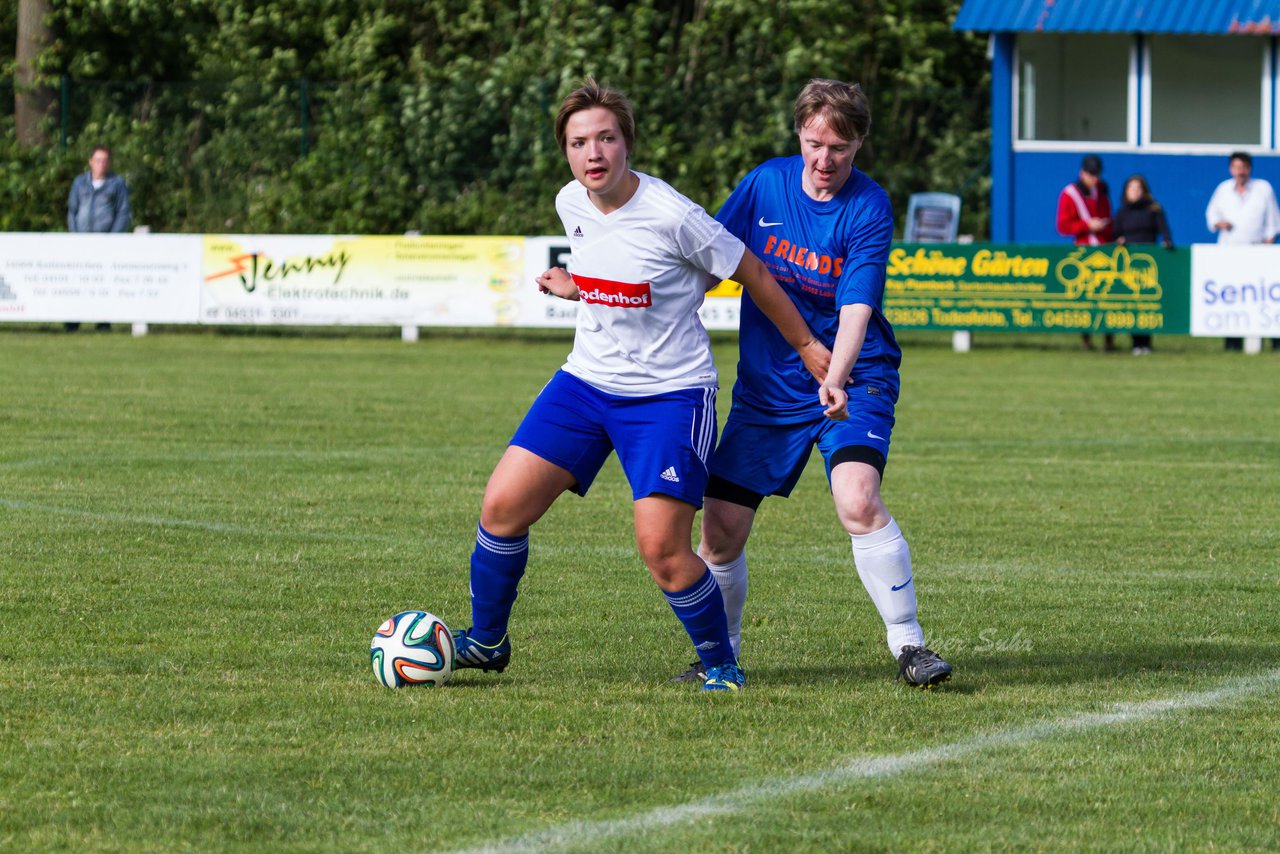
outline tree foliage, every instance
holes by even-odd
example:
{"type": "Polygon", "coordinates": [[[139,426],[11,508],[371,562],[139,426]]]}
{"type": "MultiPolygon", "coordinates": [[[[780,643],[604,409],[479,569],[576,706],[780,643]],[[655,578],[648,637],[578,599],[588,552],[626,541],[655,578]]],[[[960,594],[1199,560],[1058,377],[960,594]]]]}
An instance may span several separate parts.
{"type": "MultiPolygon", "coordinates": [[[[796,92],[812,76],[861,81],[873,103],[873,130],[857,164],[885,186],[900,211],[911,191],[958,191],[965,199],[964,229],[981,234],[987,229],[988,74],[981,40],[949,30],[960,0],[781,0],[763,7],[757,0],[515,0],[261,0],[252,4],[230,0],[63,0],[55,5],[55,43],[40,66],[49,78],[68,77],[66,144],[31,152],[0,142],[0,229],[58,229],[67,186],[96,142],[110,143],[134,196],[135,221],[166,231],[540,233],[558,230],[551,199],[569,175],[550,128],[560,97],[588,73],[627,92],[637,109],[639,142],[632,161],[713,210],[746,171],[763,159],[796,150],[789,112],[796,92]]],[[[12,46],[13,17],[0,11],[0,35],[12,46]]],[[[12,115],[0,112],[0,132],[12,126],[12,115]]],[[[12,54],[3,54],[0,64],[11,75],[12,54]]]]}

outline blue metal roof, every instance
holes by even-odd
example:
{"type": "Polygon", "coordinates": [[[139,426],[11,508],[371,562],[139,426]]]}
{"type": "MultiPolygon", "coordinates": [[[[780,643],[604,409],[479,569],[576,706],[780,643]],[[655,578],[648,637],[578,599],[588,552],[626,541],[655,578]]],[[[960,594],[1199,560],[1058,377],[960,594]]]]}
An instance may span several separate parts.
{"type": "Polygon", "coordinates": [[[953,26],[955,30],[1003,32],[1085,32],[1280,35],[1280,0],[965,0],[953,26]]]}

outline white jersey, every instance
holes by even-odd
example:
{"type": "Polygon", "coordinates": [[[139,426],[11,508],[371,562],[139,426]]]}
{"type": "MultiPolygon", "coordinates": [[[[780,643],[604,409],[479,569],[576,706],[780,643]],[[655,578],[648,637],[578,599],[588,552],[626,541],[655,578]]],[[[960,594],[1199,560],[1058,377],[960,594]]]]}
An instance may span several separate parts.
{"type": "Polygon", "coordinates": [[[643,396],[681,389],[717,386],[717,374],[706,332],[697,313],[704,300],[710,274],[723,280],[735,273],[746,246],[699,207],[663,181],[638,172],[639,188],[623,207],[604,215],[589,201],[587,189],[575,179],[557,195],[556,206],[572,248],[569,269],[581,298],[573,348],[563,369],[600,390],[623,396],[643,396]]]}

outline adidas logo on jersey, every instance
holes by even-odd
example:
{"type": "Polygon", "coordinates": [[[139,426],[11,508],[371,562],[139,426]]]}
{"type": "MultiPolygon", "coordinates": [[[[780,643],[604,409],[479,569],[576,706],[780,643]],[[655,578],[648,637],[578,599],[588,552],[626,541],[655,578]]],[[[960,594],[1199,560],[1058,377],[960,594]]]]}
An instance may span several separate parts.
{"type": "Polygon", "coordinates": [[[673,466],[669,467],[660,474],[660,477],[664,480],[675,483],[679,483],[680,480],[673,466]]]}
{"type": "Polygon", "coordinates": [[[579,238],[583,237],[583,233],[580,226],[576,226],[571,237],[575,238],[579,238]]]}

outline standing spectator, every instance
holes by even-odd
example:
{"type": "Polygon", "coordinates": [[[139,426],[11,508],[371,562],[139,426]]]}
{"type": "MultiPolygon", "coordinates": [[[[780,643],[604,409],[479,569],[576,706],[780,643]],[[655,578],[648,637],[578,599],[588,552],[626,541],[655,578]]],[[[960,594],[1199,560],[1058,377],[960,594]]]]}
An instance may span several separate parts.
{"type": "MultiPolygon", "coordinates": [[[[112,151],[104,145],[98,145],[92,150],[88,170],[74,178],[68,198],[67,222],[69,230],[76,233],[123,233],[130,227],[131,213],[128,189],[123,178],[110,171],[112,151]]],[[[69,332],[79,329],[79,322],[69,322],[64,325],[69,332]]],[[[99,331],[109,330],[110,324],[101,322],[96,326],[99,331]]]]}
{"type": "MultiPolygon", "coordinates": [[[[1119,244],[1152,244],[1159,242],[1166,248],[1172,248],[1173,244],[1171,234],[1163,208],[1153,199],[1148,182],[1142,175],[1135,174],[1126,181],[1122,204],[1115,216],[1114,227],[1115,242],[1119,244]]],[[[1151,334],[1133,333],[1132,338],[1133,355],[1151,354],[1151,334]]]]}
{"type": "MultiPolygon", "coordinates": [[[[1230,155],[1229,170],[1231,177],[1217,186],[1206,209],[1206,221],[1210,230],[1217,232],[1219,245],[1238,245],[1274,243],[1280,230],[1280,214],[1273,188],[1267,180],[1251,178],[1252,158],[1247,152],[1235,152],[1230,155]]],[[[1238,351],[1243,349],[1243,340],[1239,338],[1225,338],[1225,349],[1238,351]]],[[[1280,348],[1280,339],[1272,339],[1273,349],[1280,348]]]]}
{"type": "MultiPolygon", "coordinates": [[[[1057,229],[1060,234],[1073,238],[1076,245],[1098,245],[1112,242],[1111,204],[1107,183],[1100,178],[1102,170],[1102,161],[1098,156],[1090,154],[1083,157],[1077,180],[1067,185],[1059,195],[1057,209],[1057,229]]],[[[1115,348],[1114,337],[1110,332],[1104,338],[1105,349],[1112,352],[1115,348]]],[[[1092,350],[1093,346],[1090,334],[1084,333],[1081,338],[1085,349],[1092,350]]]]}

